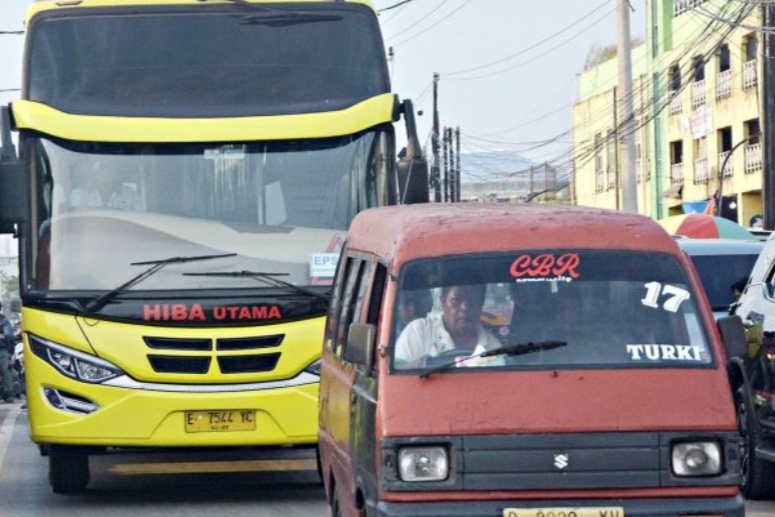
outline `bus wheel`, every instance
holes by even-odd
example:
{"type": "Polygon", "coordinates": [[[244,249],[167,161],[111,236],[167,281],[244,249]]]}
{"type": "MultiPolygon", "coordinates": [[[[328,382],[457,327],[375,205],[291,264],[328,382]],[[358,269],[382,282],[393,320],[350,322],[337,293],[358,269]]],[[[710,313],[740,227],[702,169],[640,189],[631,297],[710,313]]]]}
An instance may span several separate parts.
{"type": "Polygon", "coordinates": [[[48,474],[49,482],[53,492],[59,494],[66,494],[78,492],[85,489],[90,480],[89,459],[87,452],[81,448],[58,445],[49,445],[49,470],[48,474]]]}

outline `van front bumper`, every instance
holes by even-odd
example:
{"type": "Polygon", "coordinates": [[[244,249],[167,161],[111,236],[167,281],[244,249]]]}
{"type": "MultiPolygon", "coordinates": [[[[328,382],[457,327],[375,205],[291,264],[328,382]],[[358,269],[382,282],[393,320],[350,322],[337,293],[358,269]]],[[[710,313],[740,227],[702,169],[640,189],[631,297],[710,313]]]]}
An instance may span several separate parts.
{"type": "Polygon", "coordinates": [[[370,508],[368,514],[383,517],[506,517],[503,509],[510,508],[555,508],[598,508],[619,507],[623,508],[623,515],[607,514],[602,517],[688,517],[696,515],[727,517],[745,517],[745,507],[743,497],[739,495],[734,497],[716,498],[659,498],[649,499],[575,500],[527,501],[518,500],[510,501],[499,500],[467,502],[456,501],[444,502],[412,503],[379,502],[376,508],[370,508]]]}

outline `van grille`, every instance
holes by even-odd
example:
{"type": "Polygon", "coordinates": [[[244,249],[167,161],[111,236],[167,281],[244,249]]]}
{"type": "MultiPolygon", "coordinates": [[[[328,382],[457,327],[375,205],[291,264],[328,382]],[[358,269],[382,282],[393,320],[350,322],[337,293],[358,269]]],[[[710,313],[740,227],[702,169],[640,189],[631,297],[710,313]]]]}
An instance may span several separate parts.
{"type": "Polygon", "coordinates": [[[738,481],[738,437],[736,433],[686,433],[634,432],[630,433],[606,433],[424,437],[412,438],[412,445],[432,444],[448,446],[453,467],[450,478],[441,482],[413,483],[402,482],[391,466],[397,464],[397,451],[407,440],[403,438],[384,439],[382,443],[382,463],[386,490],[402,491],[472,490],[476,491],[557,489],[562,490],[629,488],[656,488],[669,486],[708,485],[735,485],[738,481]],[[670,452],[673,442],[698,439],[716,441],[722,444],[724,469],[721,475],[704,478],[679,478],[672,473],[670,452]]]}

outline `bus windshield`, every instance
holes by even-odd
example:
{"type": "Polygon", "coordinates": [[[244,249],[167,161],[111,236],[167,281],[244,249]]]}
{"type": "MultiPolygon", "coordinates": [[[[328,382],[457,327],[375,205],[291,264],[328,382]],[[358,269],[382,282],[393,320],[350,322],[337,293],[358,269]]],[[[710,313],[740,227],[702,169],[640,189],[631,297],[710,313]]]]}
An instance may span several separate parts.
{"type": "Polygon", "coordinates": [[[161,260],[171,257],[219,254],[237,254],[218,260],[170,265],[136,287],[143,290],[258,287],[255,276],[227,276],[219,273],[241,271],[282,274],[280,278],[295,285],[329,284],[334,271],[331,263],[357,210],[388,203],[387,169],[392,151],[391,134],[386,130],[373,130],[353,136],[310,140],[224,144],[102,144],[73,142],[50,138],[28,138],[36,190],[32,226],[38,229],[32,256],[34,263],[32,285],[41,290],[111,290],[139,272],[131,263],[161,260]],[[316,257],[326,257],[330,267],[316,270],[311,261],[316,257]]]}
{"type": "Polygon", "coordinates": [[[150,6],[140,11],[126,6],[75,8],[62,12],[44,12],[32,19],[28,32],[28,83],[22,96],[69,113],[100,115],[198,117],[265,115],[339,110],[390,90],[387,66],[379,25],[373,12],[363,4],[323,2],[286,4],[246,4],[226,3],[150,6]],[[218,36],[202,38],[202,33],[218,36]]]}

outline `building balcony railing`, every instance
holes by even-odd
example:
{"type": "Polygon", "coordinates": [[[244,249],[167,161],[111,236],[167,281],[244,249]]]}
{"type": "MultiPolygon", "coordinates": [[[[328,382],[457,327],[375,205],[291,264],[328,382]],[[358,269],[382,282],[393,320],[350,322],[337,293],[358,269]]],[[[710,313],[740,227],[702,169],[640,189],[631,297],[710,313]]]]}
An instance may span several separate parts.
{"type": "Polygon", "coordinates": [[[607,188],[608,190],[617,188],[616,187],[616,172],[614,169],[610,168],[607,171],[606,175],[607,181],[607,188]]]}
{"type": "Polygon", "coordinates": [[[671,184],[683,184],[684,180],[684,170],[683,163],[675,163],[671,165],[671,184]]]}
{"type": "Polygon", "coordinates": [[[756,143],[745,146],[745,173],[750,174],[762,169],[762,148],[761,143],[756,143]]]}
{"type": "Polygon", "coordinates": [[[717,74],[716,85],[716,98],[719,99],[726,98],[731,96],[732,86],[731,70],[725,70],[717,74]]]}
{"type": "Polygon", "coordinates": [[[674,115],[682,113],[682,101],[680,91],[674,90],[669,92],[670,102],[669,107],[669,111],[670,115],[674,115]]]}
{"type": "Polygon", "coordinates": [[[743,88],[748,89],[756,87],[757,83],[757,61],[755,58],[744,63],[743,74],[743,88]]]}
{"type": "Polygon", "coordinates": [[[673,3],[673,15],[674,17],[693,9],[706,1],[707,0],[675,0],[673,3]]]}
{"type": "Polygon", "coordinates": [[[719,154],[718,159],[718,169],[720,172],[723,166],[724,169],[722,173],[722,177],[727,178],[731,177],[734,172],[733,162],[731,158],[727,159],[731,151],[726,151],[719,154]],[[724,164],[726,160],[726,166],[724,164]]]}
{"type": "Polygon", "coordinates": [[[696,109],[706,104],[707,91],[706,84],[706,80],[700,80],[692,83],[692,109],[696,109]]]}
{"type": "Polygon", "coordinates": [[[694,161],[694,184],[707,184],[709,180],[709,173],[708,162],[707,158],[699,158],[694,161]]]}

